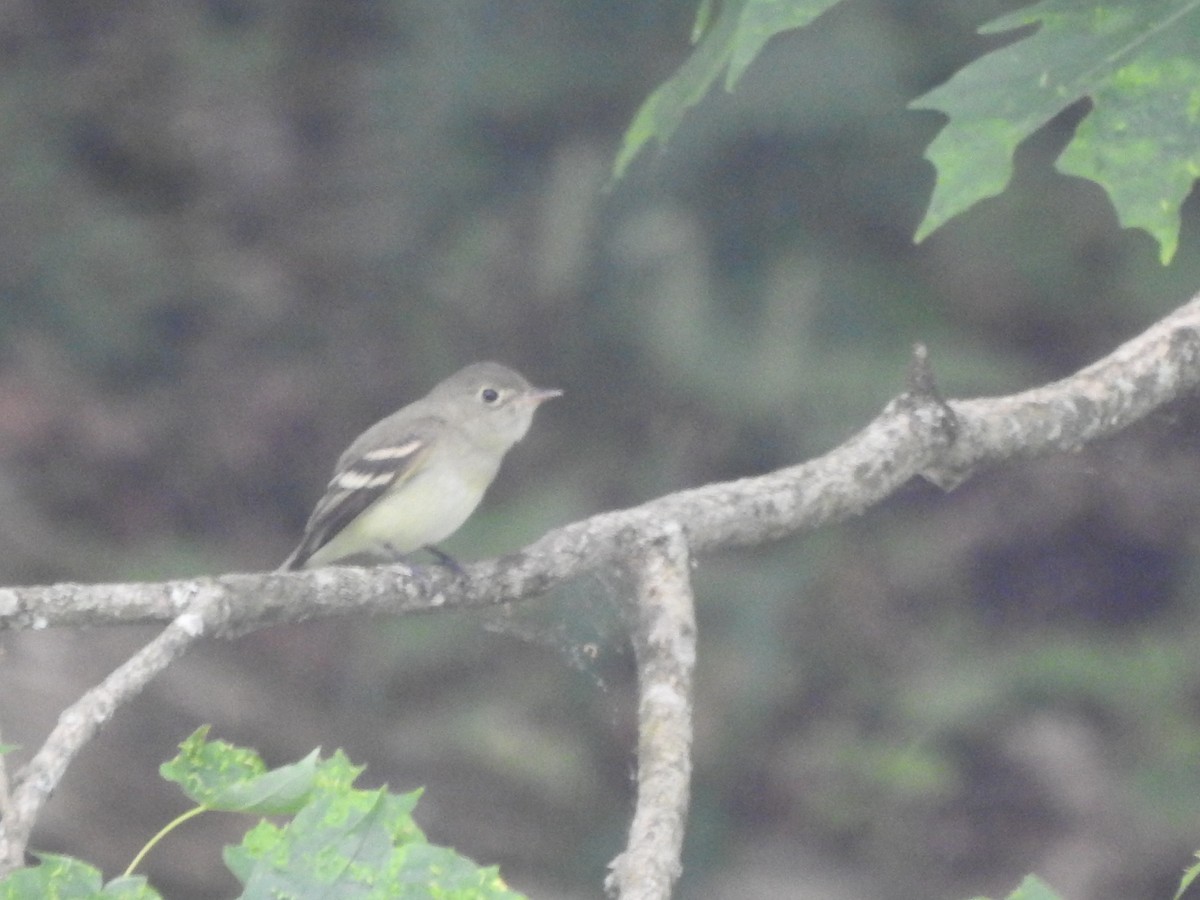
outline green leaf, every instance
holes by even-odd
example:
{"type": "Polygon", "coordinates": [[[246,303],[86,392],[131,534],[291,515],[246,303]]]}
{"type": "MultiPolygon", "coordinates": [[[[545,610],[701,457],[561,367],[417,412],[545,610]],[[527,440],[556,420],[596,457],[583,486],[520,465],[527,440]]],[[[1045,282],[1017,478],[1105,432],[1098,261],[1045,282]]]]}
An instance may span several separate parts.
{"type": "Polygon", "coordinates": [[[748,0],[741,13],[730,51],[729,68],[725,82],[726,90],[731,91],[769,40],[777,34],[806,26],[840,0],[748,0]]]}
{"type": "Polygon", "coordinates": [[[693,26],[691,36],[691,42],[694,46],[707,32],[711,23],[713,11],[717,0],[700,0],[693,26]]]}
{"type": "Polygon", "coordinates": [[[259,828],[250,842],[226,852],[226,863],[245,884],[243,898],[304,896],[306,892],[343,896],[359,896],[358,888],[369,888],[386,865],[393,847],[386,820],[388,811],[385,792],[358,792],[342,797],[326,796],[315,799],[284,829],[259,828]]]}
{"type": "Polygon", "coordinates": [[[1008,900],[1062,900],[1061,896],[1035,875],[1027,875],[1015,891],[1009,895],[1008,900]]]}
{"type": "MultiPolygon", "coordinates": [[[[1187,868],[1181,880],[1179,888],[1174,896],[1174,900],[1179,900],[1188,888],[1196,879],[1200,874],[1200,861],[1187,868]]],[[[1200,859],[1200,852],[1195,855],[1200,859]]]]}
{"type": "Polygon", "coordinates": [[[1177,248],[1182,204],[1200,172],[1200,143],[1195,139],[1200,119],[1200,62],[1195,53],[1200,32],[1200,0],[1047,0],[997,19],[981,30],[996,33],[1038,24],[1036,31],[966,66],[944,84],[915,101],[912,107],[942,111],[951,119],[924,154],[937,168],[937,182],[926,216],[916,231],[918,241],[979,201],[1003,192],[1011,177],[1015,147],[1062,110],[1086,97],[1093,105],[1056,165],[1062,172],[1094,180],[1108,192],[1122,226],[1144,228],[1159,244],[1162,263],[1169,262],[1177,248]]]}
{"type": "MultiPolygon", "coordinates": [[[[1016,889],[1005,900],[1062,900],[1061,896],[1035,875],[1027,875],[1016,889]]],[[[987,898],[975,898],[975,900],[987,900],[987,898]]]]}
{"type": "Polygon", "coordinates": [[[69,857],[50,854],[41,855],[37,866],[17,870],[0,882],[0,900],[43,900],[48,897],[57,900],[151,900],[161,900],[161,895],[148,886],[142,877],[121,877],[104,886],[102,873],[94,867],[69,857]]]}
{"type": "Polygon", "coordinates": [[[0,743],[0,756],[5,755],[19,749],[20,745],[5,743],[0,743]]]}
{"type": "Polygon", "coordinates": [[[266,771],[266,765],[254,751],[233,746],[221,741],[206,741],[210,726],[206,725],[201,727],[179,745],[180,752],[176,757],[160,766],[160,774],[164,779],[178,783],[187,795],[203,805],[208,797],[232,783],[257,776],[266,771]]]}
{"type": "Polygon", "coordinates": [[[96,868],[68,857],[51,854],[39,856],[39,865],[15,871],[0,883],[0,900],[24,900],[36,897],[57,897],[67,900],[100,896],[103,882],[102,873],[96,868]]]}
{"type": "MultiPolygon", "coordinates": [[[[257,753],[207,738],[208,728],[204,726],[180,745],[180,755],[162,767],[164,777],[181,784],[201,809],[214,808],[255,813],[294,812],[292,821],[279,825],[263,820],[248,831],[239,846],[225,848],[225,863],[244,886],[242,900],[302,900],[333,897],[372,900],[525,900],[506,886],[495,868],[481,867],[450,849],[431,845],[411,817],[422,791],[396,795],[384,789],[358,790],[352,784],[362,772],[340,750],[322,762],[315,751],[300,762],[267,772],[257,753]]],[[[124,876],[104,885],[100,870],[68,857],[45,855],[37,867],[19,870],[0,882],[0,900],[162,900],[141,876],[124,876]]]]}
{"type": "Polygon", "coordinates": [[[702,0],[692,35],[696,48],[673,76],[654,90],[638,110],[624,137],[614,165],[614,179],[620,178],[632,160],[647,142],[654,138],[660,145],[666,143],[677,128],[686,110],[700,101],[725,72],[725,90],[731,91],[768,40],[776,34],[805,26],[841,0],[726,0],[720,3],[702,0]]]}
{"type": "Polygon", "coordinates": [[[509,889],[500,876],[497,867],[481,867],[449,848],[426,844],[412,844],[395,857],[389,883],[389,891],[405,893],[383,893],[378,896],[432,897],[441,900],[523,900],[523,896],[509,889]]]}
{"type": "Polygon", "coordinates": [[[161,895],[147,884],[147,880],[142,876],[125,876],[113,880],[106,884],[100,896],[106,900],[161,900],[161,895]]]}
{"type": "Polygon", "coordinates": [[[447,848],[430,846],[411,817],[419,792],[399,796],[383,790],[363,791],[330,782],[319,787],[311,802],[283,827],[264,822],[248,833],[240,846],[225,849],[225,862],[244,885],[242,900],[321,897],[406,898],[442,898],[446,900],[475,900],[479,898],[518,900],[520,896],[508,890],[495,869],[481,868],[447,848]]]}
{"type": "Polygon", "coordinates": [[[315,750],[300,761],[274,769],[259,776],[232,783],[214,794],[206,803],[209,808],[227,811],[271,815],[291,813],[299,809],[309,796],[317,773],[319,750],[315,750]]]}
{"type": "Polygon", "coordinates": [[[202,806],[210,809],[266,815],[292,813],[301,808],[311,792],[317,777],[319,751],[315,750],[298,762],[269,771],[256,752],[220,741],[207,741],[208,726],[199,729],[180,745],[180,754],[159,768],[163,778],[178,783],[186,794],[202,806]]]}

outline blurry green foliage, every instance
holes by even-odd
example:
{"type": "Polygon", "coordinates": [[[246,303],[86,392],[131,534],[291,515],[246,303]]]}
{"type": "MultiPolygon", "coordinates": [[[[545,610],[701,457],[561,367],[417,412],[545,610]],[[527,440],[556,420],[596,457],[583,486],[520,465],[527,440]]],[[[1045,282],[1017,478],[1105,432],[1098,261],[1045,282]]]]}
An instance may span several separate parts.
{"type": "MultiPolygon", "coordinates": [[[[162,766],[162,776],[179,784],[201,811],[216,810],[254,815],[292,816],[284,825],[262,820],[247,832],[240,845],[225,848],[225,861],[245,888],[239,896],[247,900],[288,897],[294,900],[341,895],[392,900],[520,900],[521,895],[507,889],[495,868],[481,868],[449,849],[430,845],[411,817],[420,792],[397,795],[385,790],[356,790],[353,785],[363,768],[352,766],[340,751],[322,761],[315,750],[299,762],[269,771],[256,752],[220,741],[209,741],[205,725],[180,745],[180,755],[162,766]]],[[[11,900],[56,897],[150,900],[161,896],[141,878],[127,874],[103,885],[101,871],[69,857],[46,855],[38,866],[20,870],[0,881],[0,898],[11,900]]],[[[193,816],[194,810],[179,817],[151,840],[148,850],[170,830],[193,816]]],[[[134,869],[146,850],[129,867],[134,869]]]]}
{"type": "Polygon", "coordinates": [[[1072,104],[1089,97],[1092,105],[1058,162],[1061,172],[1095,180],[1108,192],[1123,226],[1141,228],[1156,238],[1164,265],[1176,254],[1181,226],[1180,209],[1200,173],[1200,153],[1192,139],[1200,122],[1200,68],[1193,53],[1200,33],[1200,12],[1190,0],[1121,0],[1080,4],[1074,0],[1047,0],[990,22],[984,32],[1001,34],[1034,24],[1036,28],[961,70],[950,81],[919,99],[913,106],[945,112],[951,120],[926,153],[938,169],[938,182],[929,210],[917,233],[918,240],[978,201],[1003,191],[1012,177],[1012,157],[1021,141],[1072,104]]]}
{"type": "MultiPolygon", "coordinates": [[[[1062,900],[1061,896],[1036,876],[1031,875],[1026,877],[1014,891],[1005,898],[1005,900],[1062,900]]],[[[979,898],[979,900],[986,900],[986,898],[979,898]]]]}
{"type": "Polygon", "coordinates": [[[651,139],[666,143],[678,126],[685,111],[700,101],[724,72],[726,90],[732,90],[746,69],[770,38],[780,32],[802,27],[840,0],[792,0],[786,3],[775,0],[704,0],[699,5],[692,36],[697,48],[679,70],[644,101],[626,133],[614,166],[615,175],[619,178],[638,151],[651,139]]]}
{"type": "MultiPolygon", "coordinates": [[[[925,153],[939,171],[931,204],[916,232],[918,241],[980,200],[1000,194],[1010,183],[1017,146],[1061,111],[1087,97],[1093,106],[1058,162],[1062,172],[1092,179],[1107,190],[1123,226],[1143,228],[1158,241],[1163,264],[1170,262],[1178,245],[1181,207],[1200,172],[1200,157],[1191,138],[1200,117],[1199,71],[1191,53],[1200,25],[1200,17],[1190,0],[1122,0],[1081,3],[1070,0],[1047,0],[990,22],[983,33],[1007,33],[1032,24],[1038,27],[962,68],[948,82],[917,99],[912,108],[943,111],[951,120],[925,153]]],[[[732,91],[769,39],[781,33],[806,27],[839,0],[732,0],[713,2],[701,2],[693,35],[699,44],[679,70],[649,96],[633,118],[613,166],[618,180],[639,151],[652,139],[664,145],[679,126],[686,111],[701,101],[723,72],[725,90],[732,91]]]]}
{"type": "Polygon", "coordinates": [[[146,883],[145,878],[138,876],[125,876],[105,882],[99,869],[70,857],[52,854],[42,854],[37,866],[19,870],[0,881],[0,897],[4,900],[39,900],[43,898],[70,898],[76,900],[160,900],[161,895],[146,883]]]}

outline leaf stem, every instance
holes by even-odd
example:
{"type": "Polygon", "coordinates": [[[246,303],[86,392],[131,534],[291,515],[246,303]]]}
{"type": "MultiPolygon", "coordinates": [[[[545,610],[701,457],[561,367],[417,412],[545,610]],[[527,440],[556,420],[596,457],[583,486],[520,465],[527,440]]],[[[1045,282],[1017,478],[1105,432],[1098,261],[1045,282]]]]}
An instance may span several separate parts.
{"type": "Polygon", "coordinates": [[[126,878],[131,875],[151,849],[173,830],[188,820],[210,809],[205,805],[198,805],[177,817],[162,828],[148,841],[132,860],[123,874],[126,878]]]}

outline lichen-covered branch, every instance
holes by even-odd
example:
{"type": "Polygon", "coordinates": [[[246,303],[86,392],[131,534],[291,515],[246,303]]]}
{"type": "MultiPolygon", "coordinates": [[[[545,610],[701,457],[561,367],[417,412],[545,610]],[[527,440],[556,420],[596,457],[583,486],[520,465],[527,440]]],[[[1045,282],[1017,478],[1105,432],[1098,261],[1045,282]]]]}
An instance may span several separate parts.
{"type": "Polygon", "coordinates": [[[240,574],[211,579],[139,584],[66,584],[0,589],[0,630],[172,621],[197,589],[222,593],[231,610],[230,629],[240,631],[279,621],[294,621],[364,610],[388,614],[519,601],[615,560],[620,532],[670,520],[681,522],[693,554],[702,555],[730,547],[760,544],[863,512],[918,474],[950,488],[981,467],[1009,458],[1075,449],[1121,429],[1200,384],[1200,301],[1197,297],[1093,365],[1055,383],[1006,397],[946,401],[923,389],[911,390],[892,401],[874,421],[839,447],[814,460],[764,475],[682,491],[627,510],[601,514],[550,532],[521,552],[468,566],[462,575],[436,566],[414,571],[402,565],[367,568],[330,568],[298,573],[240,574]]]}
{"type": "Polygon", "coordinates": [[[692,689],[696,652],[696,629],[690,577],[690,556],[681,526],[669,520],[639,539],[640,548],[630,562],[633,576],[635,609],[632,639],[639,675],[637,800],[626,850],[612,862],[606,884],[609,894],[622,900],[667,900],[682,869],[680,860],[689,800],[693,709],[692,689]]]}

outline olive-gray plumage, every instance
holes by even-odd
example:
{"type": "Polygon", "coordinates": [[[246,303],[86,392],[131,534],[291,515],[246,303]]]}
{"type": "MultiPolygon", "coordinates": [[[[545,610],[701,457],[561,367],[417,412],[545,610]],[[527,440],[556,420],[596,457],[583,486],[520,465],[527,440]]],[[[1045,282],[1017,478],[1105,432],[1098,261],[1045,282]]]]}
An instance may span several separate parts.
{"type": "Polygon", "coordinates": [[[536,407],[562,391],[533,387],[522,375],[496,362],[471,364],[438,384],[425,396],[369,427],[341,454],[328,487],[310,517],[300,543],[280,569],[310,568],[352,559],[387,560],[442,541],[460,527],[478,505],[508,450],[528,432],[536,407]]]}

